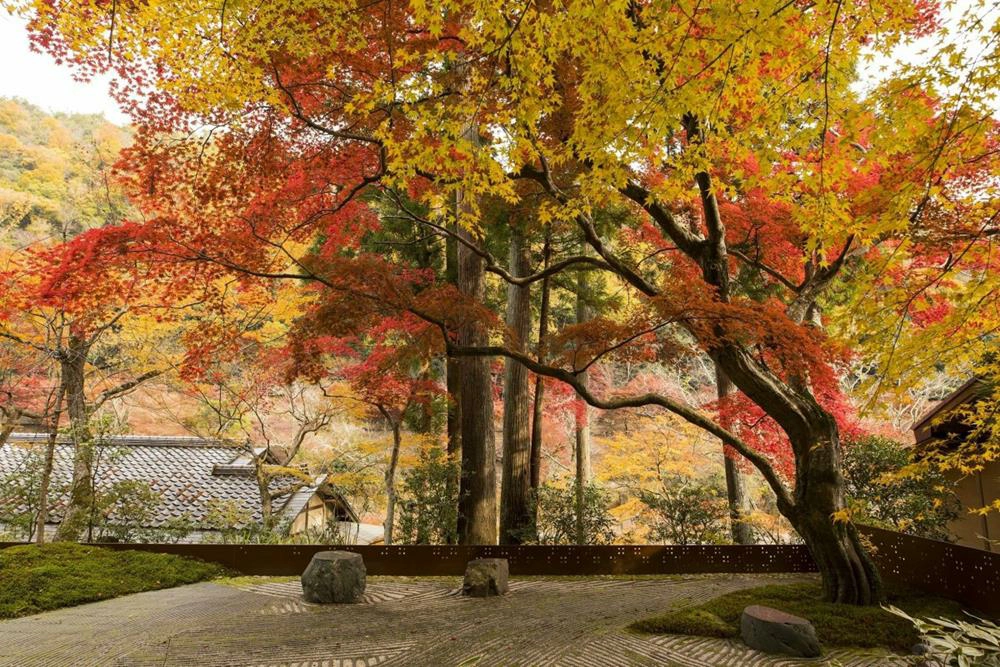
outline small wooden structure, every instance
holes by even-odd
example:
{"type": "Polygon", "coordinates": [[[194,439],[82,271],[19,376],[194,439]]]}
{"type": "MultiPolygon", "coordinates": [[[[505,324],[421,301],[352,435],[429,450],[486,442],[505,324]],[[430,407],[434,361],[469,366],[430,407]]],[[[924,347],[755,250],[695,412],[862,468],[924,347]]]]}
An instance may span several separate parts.
{"type": "MultiPolygon", "coordinates": [[[[1000,552],[1000,513],[994,512],[982,515],[969,511],[987,506],[1000,497],[1000,461],[991,461],[979,472],[967,475],[957,471],[949,471],[945,473],[962,505],[963,511],[949,526],[949,531],[957,537],[957,544],[1000,552]]],[[[968,441],[972,429],[960,419],[956,411],[983,399],[989,387],[980,378],[972,378],[920,418],[913,427],[917,452],[931,448],[953,449],[968,441]]]]}

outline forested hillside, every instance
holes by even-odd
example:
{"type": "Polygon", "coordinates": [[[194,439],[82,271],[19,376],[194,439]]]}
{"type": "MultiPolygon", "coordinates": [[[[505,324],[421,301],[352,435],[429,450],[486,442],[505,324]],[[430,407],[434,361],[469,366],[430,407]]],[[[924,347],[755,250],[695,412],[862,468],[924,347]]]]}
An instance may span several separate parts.
{"type": "Polygon", "coordinates": [[[105,121],[101,116],[49,114],[23,101],[0,99],[0,227],[3,231],[5,244],[19,244],[53,235],[68,239],[85,230],[119,222],[129,213],[127,203],[119,188],[111,182],[111,168],[123,146],[129,142],[129,132],[105,121]]]}

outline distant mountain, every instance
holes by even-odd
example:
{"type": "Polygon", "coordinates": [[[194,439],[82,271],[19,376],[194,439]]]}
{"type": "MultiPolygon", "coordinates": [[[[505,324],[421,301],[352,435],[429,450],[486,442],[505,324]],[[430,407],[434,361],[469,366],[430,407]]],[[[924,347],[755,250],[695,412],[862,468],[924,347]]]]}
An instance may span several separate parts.
{"type": "Polygon", "coordinates": [[[130,142],[130,130],[115,126],[99,115],[50,114],[31,104],[18,99],[0,98],[0,243],[23,243],[54,236],[68,239],[86,229],[119,222],[128,210],[127,202],[114,183],[112,169],[120,150],[130,142]]]}

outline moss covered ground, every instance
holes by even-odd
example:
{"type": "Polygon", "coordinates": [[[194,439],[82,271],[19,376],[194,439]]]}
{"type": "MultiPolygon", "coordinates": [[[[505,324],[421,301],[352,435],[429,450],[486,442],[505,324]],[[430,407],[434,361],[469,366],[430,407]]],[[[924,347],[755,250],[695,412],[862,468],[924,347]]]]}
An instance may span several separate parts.
{"type": "Polygon", "coordinates": [[[171,555],[129,550],[120,551],[68,543],[54,543],[41,546],[23,545],[0,550],[0,618],[12,618],[134,593],[165,588],[213,579],[227,573],[219,565],[171,555]]]}
{"type": "MultiPolygon", "coordinates": [[[[692,635],[727,638],[739,636],[740,617],[744,608],[751,605],[769,606],[808,619],[814,626],[822,644],[833,647],[885,648],[906,654],[919,639],[910,623],[877,606],[864,607],[824,602],[820,583],[771,585],[730,592],[695,606],[669,612],[633,623],[629,629],[644,633],[692,635]]],[[[961,606],[956,602],[904,589],[893,589],[888,592],[885,602],[900,608],[914,616],[953,617],[962,616],[961,606]]]]}

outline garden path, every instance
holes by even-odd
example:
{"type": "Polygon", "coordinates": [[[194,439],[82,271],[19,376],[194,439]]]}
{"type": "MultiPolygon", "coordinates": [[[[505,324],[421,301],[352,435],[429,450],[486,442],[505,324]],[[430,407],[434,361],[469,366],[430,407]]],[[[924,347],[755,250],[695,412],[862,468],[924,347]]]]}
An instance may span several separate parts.
{"type": "Polygon", "coordinates": [[[414,579],[371,577],[363,604],[324,606],[303,603],[297,581],[239,580],[232,585],[205,583],[124,597],[0,623],[0,665],[23,667],[133,665],[196,667],[247,665],[266,667],[372,667],[376,665],[549,666],[675,665],[680,666],[772,667],[811,664],[837,664],[854,667],[894,664],[887,656],[875,653],[832,651],[816,662],[765,657],[735,641],[671,636],[644,636],[624,630],[630,622],[676,607],[699,602],[732,590],[781,581],[801,581],[806,577],[749,574],[635,578],[514,578],[509,595],[500,598],[468,599],[458,594],[459,579],[414,579]]]}

